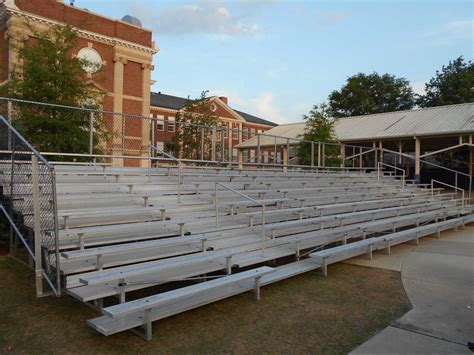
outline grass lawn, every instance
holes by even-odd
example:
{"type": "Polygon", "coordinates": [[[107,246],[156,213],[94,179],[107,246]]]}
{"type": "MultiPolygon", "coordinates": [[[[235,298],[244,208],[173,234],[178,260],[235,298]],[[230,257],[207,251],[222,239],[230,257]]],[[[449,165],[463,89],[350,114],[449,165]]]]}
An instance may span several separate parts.
{"type": "Polygon", "coordinates": [[[33,272],[14,260],[2,255],[0,261],[0,354],[17,353],[120,353],[152,352],[207,353],[282,353],[346,353],[359,345],[410,309],[410,304],[403,290],[399,273],[391,271],[341,264],[330,266],[328,278],[318,276],[316,272],[310,272],[263,288],[261,302],[255,301],[250,293],[241,295],[153,323],[154,338],[148,343],[128,331],[108,338],[98,334],[86,325],[86,320],[99,314],[68,296],[60,298],[49,297],[39,299],[35,298],[33,272]]]}

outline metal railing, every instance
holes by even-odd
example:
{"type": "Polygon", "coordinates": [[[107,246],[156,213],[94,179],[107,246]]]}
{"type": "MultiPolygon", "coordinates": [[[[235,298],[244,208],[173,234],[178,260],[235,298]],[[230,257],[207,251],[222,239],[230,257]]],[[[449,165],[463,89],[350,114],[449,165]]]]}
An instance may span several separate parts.
{"type": "MultiPolygon", "coordinates": [[[[459,186],[459,176],[463,176],[466,177],[469,183],[468,196],[469,201],[472,202],[472,186],[473,178],[471,175],[449,168],[435,163],[429,162],[420,158],[419,160],[420,164],[424,164],[444,170],[454,174],[454,185],[458,190],[459,186]]],[[[377,148],[378,151],[382,152],[386,152],[394,155],[398,157],[408,158],[416,163],[417,159],[413,156],[408,154],[390,150],[385,148],[377,148]]]]}
{"type": "MultiPolygon", "coordinates": [[[[168,153],[165,152],[156,147],[149,145],[148,162],[148,181],[151,182],[151,173],[152,159],[151,155],[152,150],[155,151],[160,154],[177,163],[178,173],[177,185],[178,203],[181,203],[181,191],[182,177],[181,179],[182,173],[181,175],[182,169],[182,164],[181,160],[168,153]]],[[[158,159],[160,158],[156,158],[154,159],[158,159]]]]}
{"type": "Polygon", "coordinates": [[[34,266],[36,277],[36,290],[38,297],[46,294],[43,289],[44,278],[56,296],[61,294],[61,283],[58,232],[57,209],[56,180],[54,167],[14,128],[10,122],[0,115],[0,185],[2,189],[0,197],[0,204],[11,229],[9,242],[10,248],[10,255],[20,260],[27,258],[30,265],[34,266]],[[21,245],[26,250],[26,254],[22,252],[21,245]]]}
{"type": "MultiPolygon", "coordinates": [[[[377,179],[380,180],[382,166],[385,166],[393,169],[396,171],[401,171],[402,173],[401,177],[402,185],[402,189],[405,189],[405,180],[406,174],[405,169],[401,168],[400,168],[396,166],[381,162],[378,162],[377,175],[377,179]]],[[[395,174],[395,177],[399,176],[395,174]]]]}
{"type": "Polygon", "coordinates": [[[265,202],[257,200],[239,191],[235,190],[235,189],[220,182],[215,181],[215,192],[214,197],[215,201],[216,221],[216,228],[220,227],[219,226],[219,204],[218,191],[219,191],[218,187],[220,186],[238,195],[255,204],[255,206],[262,206],[262,229],[261,233],[262,237],[262,241],[261,248],[262,256],[264,255],[265,247],[266,230],[265,227],[266,223],[265,218],[266,206],[265,202]]]}
{"type": "MultiPolygon", "coordinates": [[[[221,122],[213,126],[181,121],[176,119],[177,112],[168,114],[164,117],[155,117],[89,108],[45,103],[4,97],[0,97],[0,103],[9,108],[3,112],[16,124],[17,120],[25,122],[24,113],[33,119],[37,115],[45,115],[53,120],[66,121],[72,116],[81,121],[81,130],[75,131],[80,136],[73,145],[51,145],[39,140],[38,147],[42,155],[51,157],[51,160],[96,163],[110,163],[116,166],[125,165],[132,160],[148,160],[149,144],[157,147],[159,142],[162,146],[160,150],[169,153],[186,164],[209,164],[216,165],[243,166],[247,163],[239,160],[245,149],[238,147],[246,138],[273,140],[272,148],[275,157],[272,162],[276,168],[285,169],[291,168],[324,167],[328,169],[337,168],[326,163],[335,156],[335,152],[340,152],[341,168],[352,164],[352,169],[363,169],[362,159],[357,154],[353,160],[350,151],[363,153],[370,148],[342,144],[307,141],[300,138],[289,138],[266,134],[262,130],[270,128],[262,126],[259,130],[241,126],[239,122],[224,127],[221,122]],[[304,164],[296,162],[290,163],[290,155],[282,164],[276,163],[277,150],[283,156],[283,150],[306,143],[311,151],[311,158],[304,164]],[[180,132],[196,138],[186,144],[172,141],[171,137],[180,132]],[[354,162],[359,158],[359,164],[354,162]],[[103,131],[108,134],[101,135],[103,131]]],[[[263,164],[263,152],[270,149],[262,144],[251,149],[256,152],[256,162],[246,164],[263,168],[270,167],[263,164]]],[[[34,132],[29,131],[33,137],[34,132]]]]}
{"type": "Polygon", "coordinates": [[[464,209],[465,203],[465,190],[463,189],[450,184],[445,183],[438,180],[432,179],[431,182],[431,197],[434,198],[434,185],[435,183],[438,184],[451,188],[457,191],[461,191],[461,201],[462,209],[464,209]]]}

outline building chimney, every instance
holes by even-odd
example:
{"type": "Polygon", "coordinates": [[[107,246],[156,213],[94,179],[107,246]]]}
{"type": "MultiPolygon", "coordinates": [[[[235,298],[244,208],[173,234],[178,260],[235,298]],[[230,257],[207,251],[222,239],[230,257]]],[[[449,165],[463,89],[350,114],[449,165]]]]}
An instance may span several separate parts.
{"type": "Polygon", "coordinates": [[[225,103],[227,106],[228,104],[228,98],[224,96],[222,96],[218,98],[225,103]]]}

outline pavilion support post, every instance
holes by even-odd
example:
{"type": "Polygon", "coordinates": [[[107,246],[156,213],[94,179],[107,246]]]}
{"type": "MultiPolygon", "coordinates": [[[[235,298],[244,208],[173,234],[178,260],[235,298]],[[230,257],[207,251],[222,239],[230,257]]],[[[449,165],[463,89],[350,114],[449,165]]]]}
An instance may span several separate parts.
{"type": "MultiPolygon", "coordinates": [[[[379,155],[377,150],[375,150],[374,153],[374,166],[377,170],[378,164],[378,157],[379,155]]],[[[376,149],[377,148],[376,143],[374,140],[373,145],[373,149],[376,149]]]]}
{"type": "Polygon", "coordinates": [[[381,141],[379,141],[380,157],[380,161],[382,164],[384,160],[383,147],[383,142],[381,141]]]}
{"type": "MultiPolygon", "coordinates": [[[[474,169],[474,147],[470,146],[469,149],[469,174],[472,178],[473,175],[474,169]]],[[[469,143],[472,144],[473,144],[473,137],[471,134],[469,137],[469,143]]],[[[474,187],[470,186],[470,190],[471,189],[474,187]]]]}
{"type": "Polygon", "coordinates": [[[401,165],[403,162],[403,156],[402,158],[403,150],[403,143],[404,142],[400,141],[398,146],[399,150],[399,164],[401,165]]]}
{"type": "Polygon", "coordinates": [[[419,184],[421,180],[421,175],[420,177],[421,169],[421,163],[420,159],[421,151],[421,142],[419,137],[415,137],[415,177],[414,175],[415,184],[419,184]]]}
{"type": "Polygon", "coordinates": [[[340,152],[341,162],[340,167],[343,168],[345,167],[345,146],[346,145],[342,144],[340,146],[340,152]]]}

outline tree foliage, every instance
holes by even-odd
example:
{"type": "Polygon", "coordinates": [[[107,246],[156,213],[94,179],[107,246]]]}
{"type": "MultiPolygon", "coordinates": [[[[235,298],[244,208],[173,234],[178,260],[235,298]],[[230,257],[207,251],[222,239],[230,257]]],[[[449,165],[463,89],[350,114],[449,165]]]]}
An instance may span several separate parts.
{"type": "Polygon", "coordinates": [[[430,107],[444,105],[474,102],[474,63],[470,61],[465,62],[463,57],[460,57],[450,62],[447,66],[443,66],[441,70],[436,72],[435,76],[425,85],[425,94],[418,96],[417,101],[418,105],[422,107],[430,107]]]}
{"type": "MultiPolygon", "coordinates": [[[[77,46],[77,33],[72,27],[56,25],[43,32],[38,32],[31,28],[33,36],[22,41],[11,49],[18,53],[18,62],[9,74],[9,80],[1,89],[1,94],[8,97],[45,103],[91,108],[99,108],[104,93],[88,78],[83,68],[87,66],[91,67],[96,64],[74,56],[73,51],[77,46]]],[[[14,104],[14,109],[12,113],[12,121],[26,138],[40,151],[58,152],[87,153],[89,149],[89,113],[84,111],[29,104],[14,104]]],[[[106,133],[105,127],[101,118],[95,114],[94,127],[94,146],[97,152],[99,143],[105,139],[106,133]]]]}
{"type": "MultiPolygon", "coordinates": [[[[312,155],[311,141],[316,142],[337,143],[334,132],[334,128],[335,120],[334,121],[331,108],[325,102],[320,105],[314,105],[308,115],[304,115],[303,118],[306,123],[304,132],[299,138],[305,141],[298,145],[297,149],[298,163],[304,165],[311,165],[311,153],[312,155]]],[[[334,145],[326,145],[324,149],[326,166],[337,166],[340,164],[339,151],[339,147],[334,145]]],[[[317,151],[318,147],[316,143],[314,149],[314,153],[316,157],[318,153],[317,151]]],[[[317,158],[314,158],[315,165],[317,162],[317,158]]]]}
{"type": "Polygon", "coordinates": [[[172,140],[167,146],[173,153],[183,159],[200,159],[202,143],[204,147],[204,153],[210,151],[212,142],[212,135],[209,127],[200,127],[203,126],[214,126],[218,124],[218,117],[211,109],[209,98],[207,97],[208,91],[202,91],[200,98],[194,100],[188,99],[184,107],[176,115],[177,126],[176,133],[172,140]]]}
{"type": "Polygon", "coordinates": [[[359,73],[348,78],[345,84],[340,90],[336,90],[331,93],[328,98],[334,117],[344,117],[379,113],[410,109],[414,106],[414,94],[412,89],[407,80],[403,78],[398,78],[389,74],[380,75],[375,73],[367,74],[359,73]]]}

